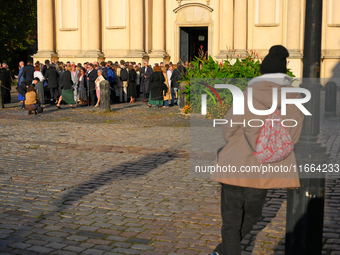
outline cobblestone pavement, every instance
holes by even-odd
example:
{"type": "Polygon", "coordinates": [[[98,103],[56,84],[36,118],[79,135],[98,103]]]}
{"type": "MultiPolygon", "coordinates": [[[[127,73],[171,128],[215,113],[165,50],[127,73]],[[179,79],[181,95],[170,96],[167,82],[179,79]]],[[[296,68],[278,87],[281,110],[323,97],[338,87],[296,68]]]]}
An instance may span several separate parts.
{"type": "MultiPolygon", "coordinates": [[[[7,109],[0,111],[0,254],[91,254],[141,254],[146,255],[169,254],[207,254],[219,243],[220,237],[219,185],[209,180],[189,177],[189,119],[178,113],[178,108],[160,109],[150,109],[140,102],[134,105],[113,105],[114,113],[101,113],[93,108],[67,109],[59,111],[47,106],[43,115],[27,116],[27,112],[19,110],[17,102],[9,105],[7,109]]],[[[284,254],[285,217],[286,213],[286,190],[270,190],[263,211],[263,216],[243,242],[244,254],[284,254]]],[[[327,185],[324,230],[324,254],[340,254],[340,179],[329,179],[327,185]]],[[[340,133],[339,117],[322,120],[322,139],[331,153],[330,162],[339,163],[340,133]]]]}

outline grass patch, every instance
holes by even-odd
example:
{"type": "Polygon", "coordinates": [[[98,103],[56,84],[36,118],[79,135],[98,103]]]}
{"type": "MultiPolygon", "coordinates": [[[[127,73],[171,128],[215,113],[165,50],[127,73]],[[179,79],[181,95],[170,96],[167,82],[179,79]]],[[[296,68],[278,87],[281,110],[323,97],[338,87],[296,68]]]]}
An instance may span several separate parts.
{"type": "Polygon", "coordinates": [[[107,120],[103,122],[106,123],[108,123],[106,124],[117,122],[117,120],[107,120]]]}
{"type": "Polygon", "coordinates": [[[83,111],[82,113],[87,115],[89,114],[103,116],[110,116],[114,115],[118,113],[118,111],[111,110],[105,111],[89,110],[85,110],[87,111],[83,111]]]}
{"type": "Polygon", "coordinates": [[[161,116],[154,116],[150,117],[142,117],[145,119],[158,119],[163,117],[161,116]]]}

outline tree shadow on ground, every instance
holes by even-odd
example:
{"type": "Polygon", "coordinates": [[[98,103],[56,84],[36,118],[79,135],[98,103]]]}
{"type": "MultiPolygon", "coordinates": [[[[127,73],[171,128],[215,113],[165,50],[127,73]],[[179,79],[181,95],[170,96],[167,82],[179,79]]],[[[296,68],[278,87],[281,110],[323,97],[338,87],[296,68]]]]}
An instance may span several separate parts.
{"type": "MultiPolygon", "coordinates": [[[[111,184],[120,180],[133,180],[142,176],[145,176],[158,167],[179,157],[183,157],[177,150],[169,150],[150,155],[147,155],[135,160],[122,163],[108,170],[102,171],[92,176],[84,182],[80,183],[66,191],[58,199],[50,200],[50,204],[56,208],[50,211],[47,211],[38,217],[34,218],[33,217],[25,216],[26,212],[22,211],[15,211],[7,212],[11,215],[16,216],[22,216],[23,218],[20,223],[16,228],[16,230],[6,237],[5,243],[0,243],[0,246],[5,246],[2,248],[11,252],[11,249],[6,242],[12,242],[17,239],[21,240],[22,233],[31,229],[37,229],[42,228],[44,221],[54,218],[54,221],[63,211],[78,205],[78,201],[89,195],[90,195],[102,187],[111,184]]],[[[86,232],[85,236],[91,235],[89,231],[74,230],[71,234],[81,236],[86,232]]],[[[98,238],[104,238],[106,235],[99,233],[93,232],[93,238],[96,238],[96,235],[102,235],[104,236],[98,238]]]]}
{"type": "MultiPolygon", "coordinates": [[[[139,104],[127,104],[129,105],[125,104],[126,105],[122,104],[115,104],[111,105],[111,110],[116,111],[118,111],[126,109],[132,109],[138,107],[143,107],[143,105],[139,104]]],[[[146,104],[145,107],[146,108],[147,108],[146,104]]]]}

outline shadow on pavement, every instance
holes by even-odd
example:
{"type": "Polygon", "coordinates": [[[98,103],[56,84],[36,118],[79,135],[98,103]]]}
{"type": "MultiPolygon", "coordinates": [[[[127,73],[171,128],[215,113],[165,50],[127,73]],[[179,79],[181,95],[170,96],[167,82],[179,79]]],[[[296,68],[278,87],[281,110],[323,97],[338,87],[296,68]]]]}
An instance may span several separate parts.
{"type": "MultiPolygon", "coordinates": [[[[0,237],[0,250],[10,252],[15,249],[10,246],[13,242],[17,242],[23,239],[23,233],[31,230],[39,235],[39,232],[44,233],[49,231],[45,231],[43,222],[53,218],[55,222],[60,222],[58,218],[57,218],[63,210],[76,206],[78,201],[98,190],[99,188],[117,181],[122,180],[134,179],[147,174],[158,167],[183,155],[176,155],[178,151],[172,149],[152,155],[143,156],[139,159],[122,163],[108,170],[95,174],[86,181],[77,185],[66,191],[65,191],[56,199],[49,201],[51,205],[55,207],[55,209],[47,212],[35,218],[27,216],[25,211],[13,211],[3,212],[15,216],[19,216],[23,218],[17,226],[15,226],[15,231],[11,233],[4,239],[0,237]]],[[[75,229],[71,234],[74,235],[98,238],[103,238],[107,235],[101,233],[78,230],[75,229]]],[[[50,238],[53,236],[46,235],[46,239],[50,238]]],[[[27,240],[32,240],[28,236],[27,240]]],[[[34,240],[34,235],[32,235],[33,240],[34,240]]],[[[84,225],[79,225],[80,227],[84,225]]]]}

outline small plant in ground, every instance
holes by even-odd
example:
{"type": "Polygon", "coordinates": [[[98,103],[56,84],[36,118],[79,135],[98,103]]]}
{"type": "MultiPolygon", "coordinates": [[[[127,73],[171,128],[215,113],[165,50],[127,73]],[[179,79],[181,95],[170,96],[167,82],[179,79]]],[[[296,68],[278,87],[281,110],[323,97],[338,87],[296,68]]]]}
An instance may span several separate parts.
{"type": "Polygon", "coordinates": [[[188,103],[183,109],[183,113],[188,114],[190,113],[190,103],[188,103]]]}

